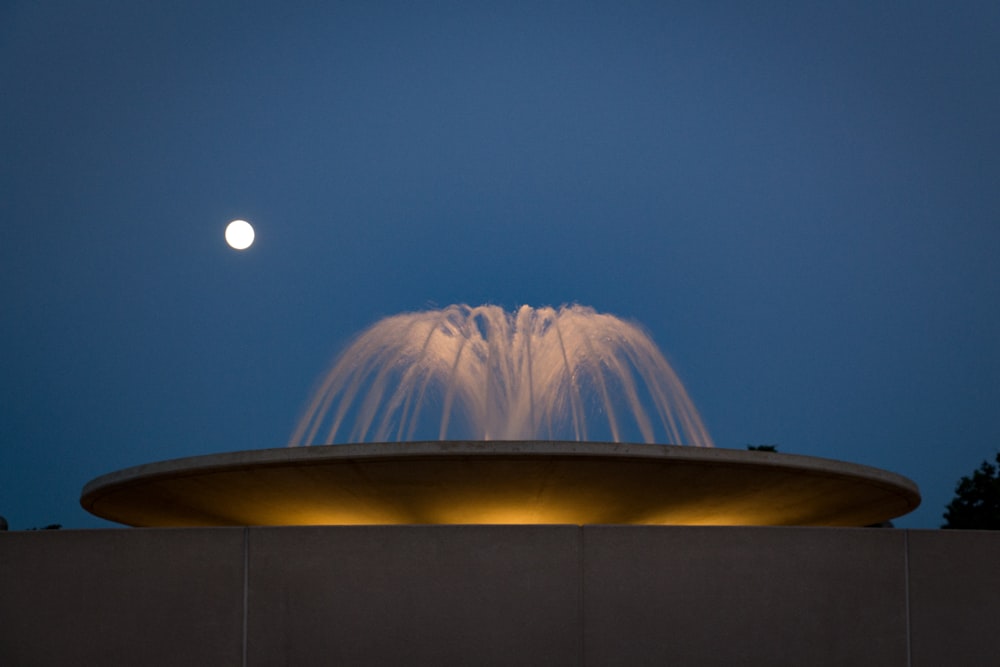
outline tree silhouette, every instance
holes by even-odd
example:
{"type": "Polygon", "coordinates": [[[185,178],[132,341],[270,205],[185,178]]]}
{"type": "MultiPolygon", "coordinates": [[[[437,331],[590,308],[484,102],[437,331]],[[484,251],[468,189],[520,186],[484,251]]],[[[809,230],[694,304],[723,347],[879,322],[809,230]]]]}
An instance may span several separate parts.
{"type": "Polygon", "coordinates": [[[996,456],[996,466],[985,460],[971,476],[963,476],[956,487],[956,496],[947,506],[944,515],[945,523],[942,528],[953,529],[1000,530],[1000,451],[996,456]]]}

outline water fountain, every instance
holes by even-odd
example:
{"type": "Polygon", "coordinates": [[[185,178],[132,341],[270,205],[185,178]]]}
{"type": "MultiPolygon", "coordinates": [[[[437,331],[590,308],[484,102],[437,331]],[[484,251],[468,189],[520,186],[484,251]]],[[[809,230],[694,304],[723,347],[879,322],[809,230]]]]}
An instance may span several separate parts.
{"type": "Polygon", "coordinates": [[[80,503],[93,514],[131,525],[547,524],[864,525],[881,522],[913,510],[921,501],[915,484],[896,474],[856,464],[795,455],[716,448],[676,374],[647,335],[636,324],[580,306],[521,308],[513,314],[494,306],[453,306],[438,310],[397,315],[378,322],[356,338],[321,381],[285,448],[216,454],[143,465],[102,476],[85,485],[80,503]]]}

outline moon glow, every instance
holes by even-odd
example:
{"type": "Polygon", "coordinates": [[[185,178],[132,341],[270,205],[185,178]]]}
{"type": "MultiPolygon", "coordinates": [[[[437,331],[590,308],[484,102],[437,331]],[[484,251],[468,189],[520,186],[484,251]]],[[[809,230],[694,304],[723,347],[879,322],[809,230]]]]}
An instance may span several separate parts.
{"type": "Polygon", "coordinates": [[[252,245],[255,237],[255,233],[253,228],[246,220],[234,220],[227,225],[225,232],[225,238],[228,244],[233,248],[237,250],[244,250],[252,245]]]}

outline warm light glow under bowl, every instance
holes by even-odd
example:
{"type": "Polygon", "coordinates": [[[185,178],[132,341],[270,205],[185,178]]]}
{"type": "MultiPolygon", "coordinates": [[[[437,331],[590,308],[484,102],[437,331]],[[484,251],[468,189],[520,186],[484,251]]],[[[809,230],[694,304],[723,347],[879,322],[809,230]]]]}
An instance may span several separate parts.
{"type": "Polygon", "coordinates": [[[320,525],[395,524],[598,524],[859,526],[882,522],[914,510],[921,500],[916,485],[904,477],[875,468],[813,457],[752,451],[637,444],[527,441],[523,442],[428,442],[356,444],[242,451],[165,461],[121,470],[93,480],[84,487],[80,504],[97,516],[133,526],[320,525]]]}

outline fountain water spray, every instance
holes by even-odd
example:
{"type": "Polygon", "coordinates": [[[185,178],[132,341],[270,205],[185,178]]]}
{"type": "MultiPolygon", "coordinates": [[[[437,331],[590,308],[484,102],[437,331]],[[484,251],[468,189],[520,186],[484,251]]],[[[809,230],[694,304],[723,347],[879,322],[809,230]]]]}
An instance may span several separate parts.
{"type": "Polygon", "coordinates": [[[524,305],[514,314],[495,306],[454,305],[438,310],[400,314],[383,319],[359,335],[341,355],[320,384],[290,439],[289,446],[320,443],[412,441],[419,427],[436,426],[438,439],[514,440],[560,439],[589,440],[598,432],[616,442],[639,436],[644,442],[713,446],[710,437],[676,373],[640,326],[580,305],[534,308],[524,305]]]}

